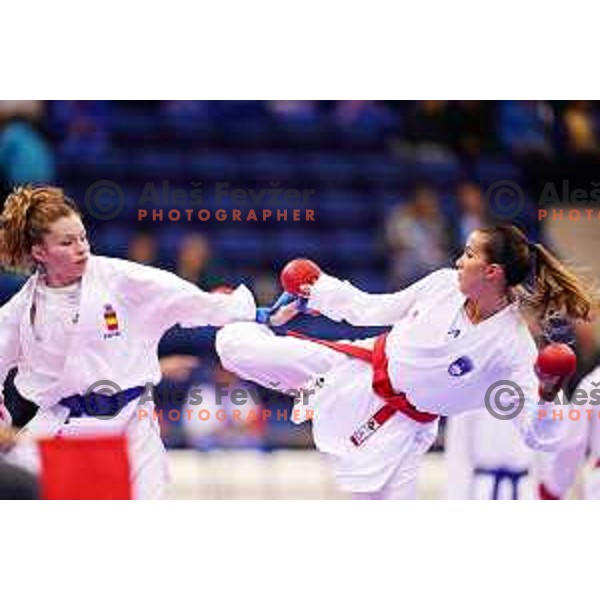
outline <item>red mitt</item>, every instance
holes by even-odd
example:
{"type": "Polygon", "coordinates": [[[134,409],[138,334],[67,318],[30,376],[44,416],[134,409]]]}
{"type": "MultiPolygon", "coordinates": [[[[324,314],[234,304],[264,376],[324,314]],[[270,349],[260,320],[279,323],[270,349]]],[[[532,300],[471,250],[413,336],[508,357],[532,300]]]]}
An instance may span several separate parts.
{"type": "Polygon", "coordinates": [[[280,279],[282,287],[286,292],[302,297],[307,297],[307,294],[302,291],[301,287],[305,285],[310,285],[314,284],[321,274],[321,270],[313,261],[303,258],[299,258],[288,262],[281,272],[280,279]]]}

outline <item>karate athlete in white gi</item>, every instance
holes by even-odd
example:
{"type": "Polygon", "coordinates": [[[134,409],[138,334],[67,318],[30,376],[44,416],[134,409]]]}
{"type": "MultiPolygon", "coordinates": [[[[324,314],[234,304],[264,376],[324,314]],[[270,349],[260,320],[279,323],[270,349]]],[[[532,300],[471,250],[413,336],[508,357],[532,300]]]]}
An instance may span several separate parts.
{"type": "MultiPolygon", "coordinates": [[[[136,498],[159,498],[167,481],[166,456],[156,420],[150,417],[140,418],[136,405],[147,383],[157,384],[161,378],[157,350],[159,341],[164,332],[177,323],[185,327],[218,326],[237,320],[254,320],[256,309],[253,297],[247,288],[240,286],[230,294],[210,294],[168,272],[122,260],[92,255],[78,210],[59,188],[17,188],[7,199],[1,216],[0,259],[4,267],[38,267],[22,289],[0,309],[0,379],[2,383],[11,367],[18,367],[15,384],[21,394],[39,406],[38,413],[25,428],[31,437],[126,432],[129,444],[133,493],[136,498]],[[91,405],[82,398],[92,385],[101,381],[113,382],[122,390],[118,406],[101,402],[91,405]]],[[[7,459],[35,470],[38,460],[35,444],[22,442],[7,454],[7,459]]],[[[4,426],[10,423],[5,406],[0,413],[4,426]]],[[[153,404],[149,401],[144,404],[145,411],[152,416],[153,404]]]]}
{"type": "Polygon", "coordinates": [[[538,497],[543,500],[552,499],[565,499],[583,469],[580,493],[582,499],[591,500],[600,499],[600,365],[581,380],[571,398],[578,394],[577,403],[552,406],[553,410],[560,411],[562,417],[565,422],[566,440],[556,452],[536,456],[535,468],[538,479],[538,497]]]}
{"type": "MultiPolygon", "coordinates": [[[[364,293],[347,282],[322,273],[314,284],[302,287],[310,308],[332,319],[360,326],[393,326],[388,335],[345,346],[362,347],[352,358],[345,349],[305,339],[277,336],[265,325],[244,322],[226,326],[217,334],[217,349],[225,368],[267,387],[317,390],[310,398],[315,445],[330,458],[338,485],[359,499],[415,498],[419,462],[436,437],[438,415],[452,415],[483,407],[486,392],[496,381],[511,380],[523,389],[525,406],[514,421],[524,440],[531,448],[549,450],[559,445],[562,423],[538,417],[539,382],[534,371],[537,349],[520,310],[521,285],[535,272],[535,293],[528,297],[529,305],[538,315],[560,307],[570,318],[588,319],[592,298],[573,276],[540,245],[530,244],[524,234],[513,226],[501,226],[473,231],[455,270],[446,269],[435,272],[401,292],[380,295],[364,293]]],[[[293,304],[280,309],[286,320],[294,314],[293,304]]],[[[301,412],[307,407],[297,404],[301,412]]]]}
{"type": "Polygon", "coordinates": [[[530,474],[530,468],[535,454],[523,441],[516,428],[510,423],[493,417],[486,409],[462,413],[451,417],[447,420],[444,454],[444,460],[446,467],[446,499],[509,500],[534,499],[534,488],[530,474]]]}

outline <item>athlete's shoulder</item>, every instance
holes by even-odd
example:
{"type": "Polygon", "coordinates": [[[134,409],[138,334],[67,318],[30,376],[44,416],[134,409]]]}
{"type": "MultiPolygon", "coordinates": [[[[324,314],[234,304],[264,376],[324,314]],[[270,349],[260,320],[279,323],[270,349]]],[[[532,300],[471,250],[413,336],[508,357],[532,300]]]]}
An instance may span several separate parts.
{"type": "Polygon", "coordinates": [[[97,278],[105,285],[118,290],[132,299],[142,297],[147,297],[160,291],[184,292],[188,293],[199,290],[196,286],[180,277],[171,271],[123,259],[103,256],[94,257],[92,266],[97,278]]]}
{"type": "Polygon", "coordinates": [[[90,258],[90,265],[93,270],[101,271],[111,273],[117,275],[136,275],[150,277],[155,276],[166,271],[150,266],[124,259],[99,255],[92,255],[90,258]]]}
{"type": "Polygon", "coordinates": [[[421,286],[434,289],[440,288],[441,289],[449,288],[458,290],[458,272],[454,269],[448,268],[444,268],[434,271],[425,277],[418,282],[421,286]]]}
{"type": "Polygon", "coordinates": [[[432,273],[431,276],[437,278],[435,280],[458,283],[458,270],[451,268],[442,268],[432,273]]]}
{"type": "Polygon", "coordinates": [[[97,268],[106,269],[112,269],[116,271],[124,271],[138,264],[131,261],[119,258],[92,254],[89,259],[89,263],[92,268],[99,269],[97,268]]]}

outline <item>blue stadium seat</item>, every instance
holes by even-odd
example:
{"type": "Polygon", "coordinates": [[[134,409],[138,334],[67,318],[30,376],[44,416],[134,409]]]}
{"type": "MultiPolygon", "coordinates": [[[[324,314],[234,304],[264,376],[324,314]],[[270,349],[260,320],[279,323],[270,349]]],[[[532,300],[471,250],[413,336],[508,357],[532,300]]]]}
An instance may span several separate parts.
{"type": "Polygon", "coordinates": [[[228,146],[247,148],[257,148],[269,146],[273,136],[272,128],[266,120],[245,120],[225,121],[223,124],[222,133],[224,140],[228,146]]]}
{"type": "Polygon", "coordinates": [[[9,301],[12,296],[18,292],[27,280],[27,276],[22,276],[10,273],[0,272],[0,306],[9,301]]]}
{"type": "Polygon", "coordinates": [[[353,231],[336,231],[327,237],[327,260],[341,266],[356,267],[361,268],[373,266],[377,258],[377,238],[370,232],[360,232],[355,230],[353,231]]]}
{"type": "Polygon", "coordinates": [[[362,270],[352,271],[348,277],[351,282],[360,289],[372,293],[384,293],[390,291],[385,272],[381,272],[378,270],[362,270]]]}
{"type": "Polygon", "coordinates": [[[385,216],[389,210],[401,204],[405,204],[410,201],[412,195],[412,191],[398,191],[397,189],[389,188],[377,188],[371,190],[371,194],[372,200],[379,208],[381,218],[385,217],[385,216]]]}
{"type": "Polygon", "coordinates": [[[171,179],[180,178],[185,174],[185,163],[183,155],[177,152],[162,150],[148,150],[132,155],[130,161],[131,169],[136,175],[145,177],[154,180],[165,178],[171,179]]]}
{"type": "Polygon", "coordinates": [[[481,159],[477,164],[475,168],[475,179],[483,186],[488,186],[493,183],[504,180],[514,181],[518,181],[520,177],[520,171],[514,164],[498,159],[481,159]]]}
{"type": "Polygon", "coordinates": [[[417,159],[415,166],[415,172],[418,179],[428,182],[434,185],[448,187],[456,185],[460,180],[464,178],[464,173],[458,160],[454,156],[440,156],[435,158],[422,156],[417,159]]]}
{"type": "Polygon", "coordinates": [[[217,256],[224,261],[252,266],[259,264],[268,258],[268,252],[264,243],[264,233],[259,230],[252,230],[247,228],[227,230],[219,230],[218,234],[214,238],[214,249],[217,256]]]}
{"type": "Polygon", "coordinates": [[[236,160],[230,154],[214,152],[194,155],[191,157],[189,167],[189,176],[194,179],[217,181],[230,181],[236,179],[238,175],[238,166],[236,160]]]}
{"type": "Polygon", "coordinates": [[[268,240],[264,240],[271,246],[273,259],[278,261],[283,264],[291,259],[303,256],[317,261],[322,257],[327,255],[329,243],[331,245],[331,238],[326,235],[322,237],[312,231],[296,230],[289,229],[284,231],[279,230],[268,240]]]}
{"type": "Polygon", "coordinates": [[[368,148],[383,148],[387,136],[393,132],[397,135],[401,135],[403,128],[403,120],[401,114],[393,112],[381,107],[371,107],[349,122],[344,122],[337,118],[334,125],[337,137],[341,143],[349,147],[368,148]]]}
{"type": "Polygon", "coordinates": [[[349,191],[337,190],[339,191],[327,191],[318,195],[315,201],[311,204],[311,209],[314,204],[316,218],[319,223],[332,228],[336,227],[343,228],[363,228],[377,220],[378,214],[377,204],[368,196],[349,191]]]}
{"type": "Polygon", "coordinates": [[[142,141],[149,135],[155,132],[157,128],[157,121],[154,115],[131,111],[123,112],[117,110],[110,113],[109,123],[111,131],[117,135],[124,136],[128,139],[142,141]]]}
{"type": "Polygon", "coordinates": [[[130,241],[132,234],[132,229],[128,227],[123,227],[110,223],[100,227],[90,229],[90,239],[93,253],[120,258],[126,258],[130,241]]]}
{"type": "Polygon", "coordinates": [[[335,183],[339,184],[351,182],[355,176],[356,170],[356,164],[352,159],[344,155],[332,153],[309,153],[298,157],[299,168],[311,181],[335,183]]]}
{"type": "Polygon", "coordinates": [[[101,228],[104,224],[119,222],[127,223],[132,227],[136,227],[138,196],[129,188],[120,185],[117,181],[103,180],[80,180],[77,185],[70,185],[66,190],[68,195],[73,198],[84,215],[86,223],[93,223],[101,228]]]}
{"type": "Polygon", "coordinates": [[[441,194],[439,197],[439,203],[440,209],[444,217],[449,224],[455,224],[459,222],[461,214],[460,206],[456,197],[454,194],[441,194]]]}
{"type": "Polygon", "coordinates": [[[222,100],[218,101],[214,101],[214,107],[215,117],[224,122],[234,123],[249,122],[259,122],[264,120],[267,114],[264,102],[259,100],[222,100]]]}
{"type": "Polygon", "coordinates": [[[150,216],[151,214],[151,209],[160,206],[152,201],[157,195],[160,199],[160,187],[156,182],[152,191],[143,185],[135,186],[128,185],[121,188],[123,192],[124,201],[123,202],[123,209],[116,219],[124,224],[129,224],[132,228],[136,228],[141,224],[145,224],[150,222],[149,218],[143,221],[139,220],[138,209],[147,209],[150,216]]]}
{"type": "Polygon", "coordinates": [[[123,180],[127,173],[129,164],[128,152],[112,150],[102,157],[90,155],[83,155],[79,156],[76,162],[71,162],[70,165],[63,161],[60,166],[61,172],[66,172],[69,177],[84,180],[87,184],[91,184],[95,181],[105,179],[119,183],[123,180]]]}
{"type": "Polygon", "coordinates": [[[174,115],[169,115],[166,120],[165,125],[170,131],[174,132],[175,136],[173,141],[180,146],[182,142],[187,146],[195,146],[199,144],[205,145],[216,137],[218,131],[217,122],[212,118],[204,116],[174,115]]]}
{"type": "Polygon", "coordinates": [[[275,119],[273,122],[273,131],[277,136],[282,145],[302,148],[311,147],[320,147],[327,137],[324,133],[326,129],[326,125],[318,114],[308,114],[304,115],[299,115],[287,118],[275,119]]]}
{"type": "Polygon", "coordinates": [[[265,182],[270,181],[280,181],[284,183],[293,179],[295,174],[294,163],[291,157],[287,153],[267,152],[259,152],[243,155],[240,159],[240,164],[241,176],[247,179],[255,180],[257,179],[265,182]]]}
{"type": "Polygon", "coordinates": [[[159,262],[173,269],[176,264],[180,246],[182,240],[188,232],[190,231],[180,226],[174,226],[171,224],[167,227],[165,227],[160,230],[158,242],[158,250],[159,262]]]}
{"type": "Polygon", "coordinates": [[[361,180],[371,185],[389,185],[399,186],[404,184],[409,176],[406,165],[399,160],[393,159],[382,153],[383,154],[363,154],[357,157],[357,167],[361,180]]]}

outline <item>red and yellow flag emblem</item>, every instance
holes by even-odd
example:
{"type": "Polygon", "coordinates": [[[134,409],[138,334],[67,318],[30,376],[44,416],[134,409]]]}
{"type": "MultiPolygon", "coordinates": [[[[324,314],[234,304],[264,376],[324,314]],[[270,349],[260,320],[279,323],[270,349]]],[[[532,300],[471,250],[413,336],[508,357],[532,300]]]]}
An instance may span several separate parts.
{"type": "Polygon", "coordinates": [[[106,327],[109,332],[116,332],[119,328],[119,324],[116,312],[110,303],[104,306],[105,311],[104,314],[104,319],[106,327]]]}

